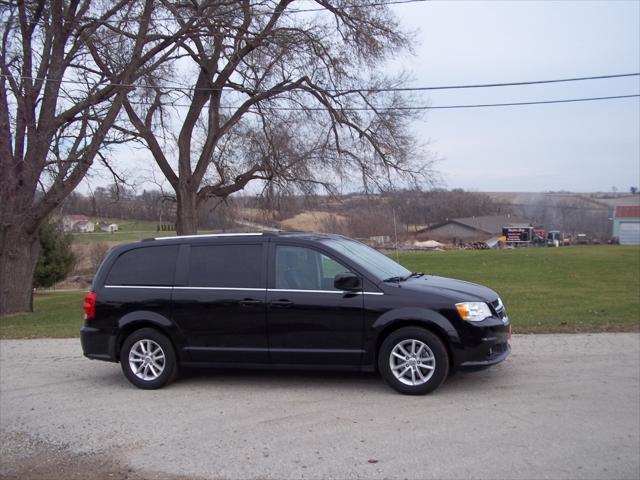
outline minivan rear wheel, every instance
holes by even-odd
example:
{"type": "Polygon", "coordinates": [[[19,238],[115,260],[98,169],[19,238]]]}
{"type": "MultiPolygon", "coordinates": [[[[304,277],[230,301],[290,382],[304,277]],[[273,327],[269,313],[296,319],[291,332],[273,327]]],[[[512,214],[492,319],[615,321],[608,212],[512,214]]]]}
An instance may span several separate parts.
{"type": "Polygon", "coordinates": [[[413,395],[419,395],[431,392],[440,386],[447,377],[449,369],[449,360],[447,350],[443,343],[436,335],[429,331],[418,327],[405,327],[392,332],[383,342],[378,353],[378,365],[380,373],[388,384],[401,393],[413,395]]]}
{"type": "Polygon", "coordinates": [[[122,369],[127,379],[136,386],[143,389],[157,389],[171,382],[176,376],[178,371],[175,352],[169,338],[153,328],[143,328],[132,333],[125,339],[120,352],[120,361],[122,369]]]}

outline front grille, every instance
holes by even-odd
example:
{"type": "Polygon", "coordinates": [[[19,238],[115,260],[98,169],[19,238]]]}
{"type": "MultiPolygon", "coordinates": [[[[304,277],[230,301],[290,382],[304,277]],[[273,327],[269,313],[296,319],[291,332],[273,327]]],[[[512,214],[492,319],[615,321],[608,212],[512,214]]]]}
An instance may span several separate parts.
{"type": "Polygon", "coordinates": [[[487,356],[491,357],[492,356],[501,354],[507,351],[508,347],[508,345],[505,341],[505,343],[501,343],[493,345],[489,351],[487,356]]]}
{"type": "Polygon", "coordinates": [[[489,303],[499,318],[502,319],[506,317],[506,311],[500,299],[499,299],[489,303]]]}

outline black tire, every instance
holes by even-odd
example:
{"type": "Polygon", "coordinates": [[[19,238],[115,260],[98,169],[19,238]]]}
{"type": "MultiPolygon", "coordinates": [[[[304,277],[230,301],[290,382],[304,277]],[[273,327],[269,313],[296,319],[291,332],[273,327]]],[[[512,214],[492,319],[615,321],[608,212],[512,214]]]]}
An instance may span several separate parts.
{"type": "MultiPolygon", "coordinates": [[[[157,330],[150,328],[143,328],[132,333],[124,340],[120,353],[120,361],[123,372],[127,379],[135,386],[142,389],[156,389],[161,388],[175,379],[178,372],[178,367],[175,352],[173,346],[168,338],[157,330]],[[130,356],[131,350],[135,348],[137,354],[143,347],[145,350],[148,345],[152,346],[152,352],[156,352],[155,345],[161,349],[163,356],[163,361],[162,363],[157,352],[158,360],[146,369],[149,379],[141,378],[132,368],[130,360],[130,356]],[[162,369],[158,376],[156,374],[160,369],[150,368],[155,365],[161,365],[162,369]]],[[[138,358],[142,358],[134,353],[133,357],[138,358]]],[[[138,364],[138,360],[134,360],[134,364],[138,364]]],[[[141,367],[144,361],[140,360],[141,367]]],[[[144,371],[139,374],[144,376],[144,371]]]]}
{"type": "MultiPolygon", "coordinates": [[[[438,388],[447,378],[449,371],[449,356],[446,348],[441,340],[433,333],[425,329],[417,327],[404,327],[392,332],[381,344],[378,354],[378,365],[379,371],[386,382],[393,388],[401,393],[409,395],[421,395],[429,393],[438,388]],[[425,372],[423,376],[428,378],[425,382],[417,385],[403,383],[392,371],[391,360],[394,349],[397,345],[413,340],[423,343],[431,352],[432,356],[423,349],[423,356],[434,359],[428,361],[429,365],[434,367],[432,372],[425,367],[420,368],[420,373],[425,372]]],[[[403,362],[394,358],[394,362],[403,362]]],[[[412,381],[408,377],[405,381],[412,381]]],[[[417,382],[423,381],[418,378],[417,382]]]]}

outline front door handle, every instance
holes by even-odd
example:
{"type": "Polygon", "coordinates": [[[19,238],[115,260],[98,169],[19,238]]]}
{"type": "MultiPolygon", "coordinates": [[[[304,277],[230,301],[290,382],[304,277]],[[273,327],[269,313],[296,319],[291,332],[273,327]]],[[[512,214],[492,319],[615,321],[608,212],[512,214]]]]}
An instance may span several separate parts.
{"type": "Polygon", "coordinates": [[[264,302],[261,300],[253,299],[249,298],[245,298],[247,299],[244,299],[239,302],[241,306],[254,306],[262,304],[264,302]]]}
{"type": "Polygon", "coordinates": [[[270,305],[275,308],[286,308],[294,304],[293,303],[293,302],[289,300],[285,299],[281,299],[279,300],[272,301],[271,300],[270,305]]]}

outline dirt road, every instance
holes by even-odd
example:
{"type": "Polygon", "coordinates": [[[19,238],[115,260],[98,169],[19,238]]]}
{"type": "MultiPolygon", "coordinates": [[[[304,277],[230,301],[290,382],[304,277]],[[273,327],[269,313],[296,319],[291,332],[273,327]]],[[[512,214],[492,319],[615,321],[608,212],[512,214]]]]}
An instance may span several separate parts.
{"type": "Polygon", "coordinates": [[[503,364],[481,372],[456,374],[431,396],[408,397],[397,394],[373,374],[281,372],[191,371],[165,390],[151,391],[136,390],[125,380],[118,365],[83,359],[78,340],[12,340],[0,342],[0,476],[7,478],[89,478],[129,479],[140,478],[458,478],[551,478],[636,479],[640,477],[640,335],[636,333],[514,336],[512,356],[503,364]]]}

